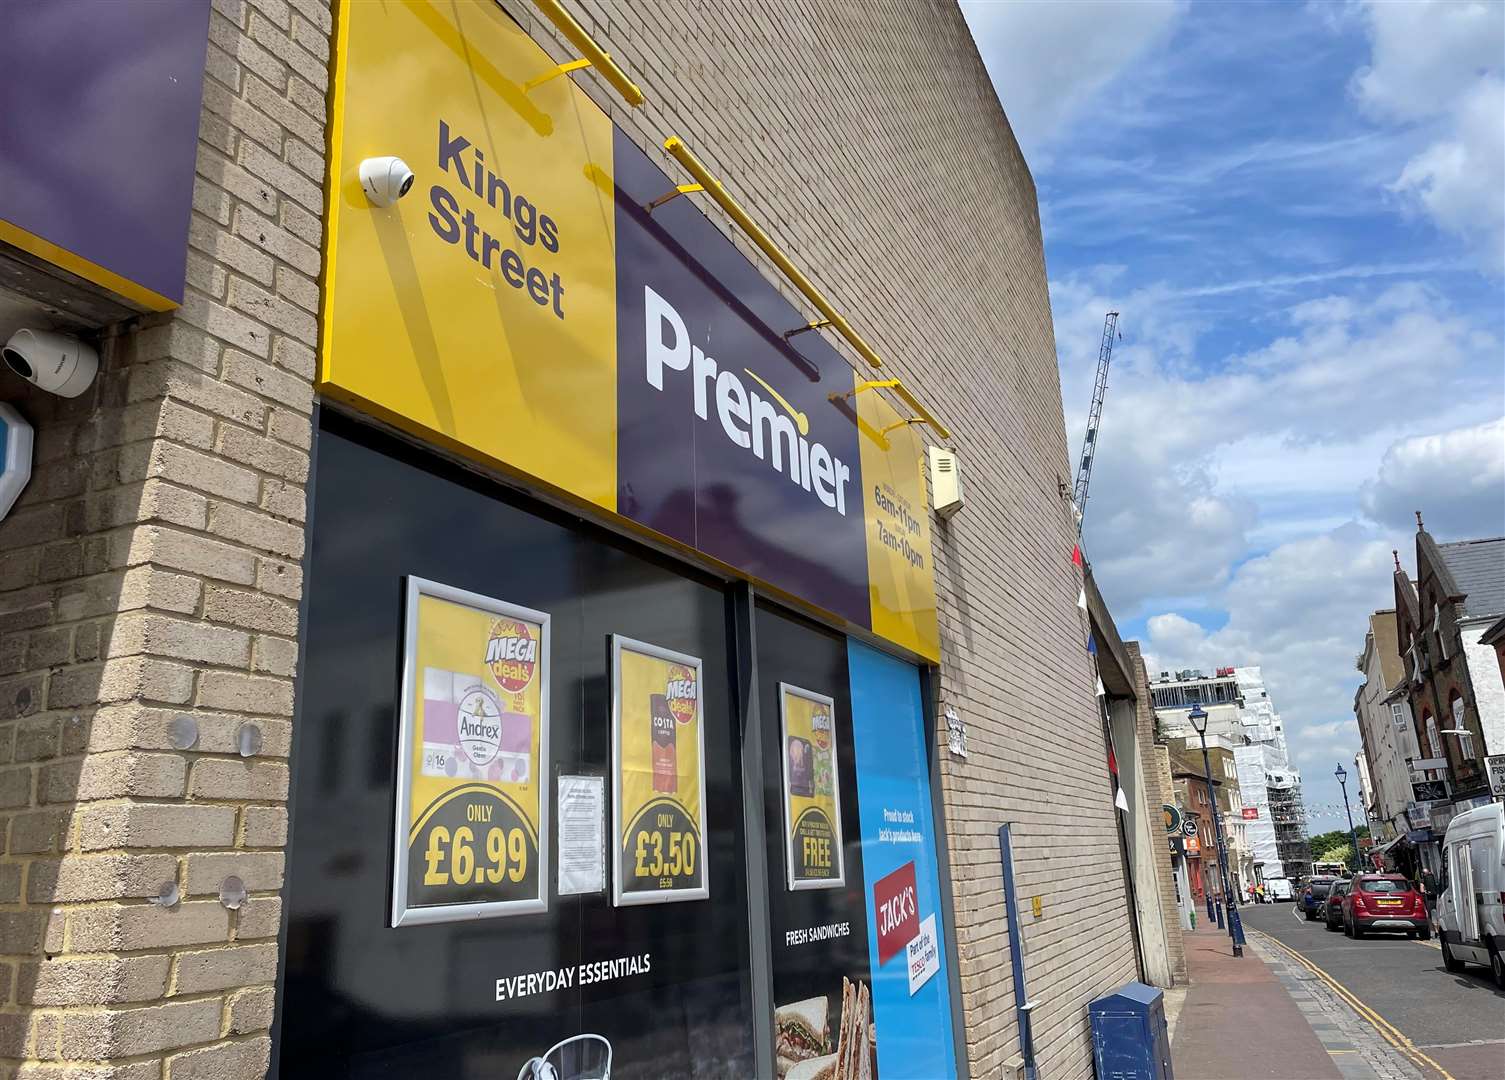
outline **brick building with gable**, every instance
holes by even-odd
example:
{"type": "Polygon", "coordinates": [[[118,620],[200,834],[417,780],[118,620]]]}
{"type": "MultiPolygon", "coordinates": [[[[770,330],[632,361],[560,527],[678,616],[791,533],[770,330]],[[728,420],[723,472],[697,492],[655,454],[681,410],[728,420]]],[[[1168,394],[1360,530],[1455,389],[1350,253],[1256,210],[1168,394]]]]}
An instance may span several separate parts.
{"type": "Polygon", "coordinates": [[[1408,810],[1414,837],[1439,841],[1451,816],[1490,798],[1485,758],[1498,747],[1505,730],[1505,691],[1491,648],[1480,641],[1505,605],[1505,538],[1439,543],[1425,530],[1419,511],[1415,553],[1417,575],[1414,581],[1400,566],[1398,554],[1394,576],[1397,645],[1405,670],[1406,693],[1423,762],[1434,763],[1424,768],[1413,767],[1413,779],[1446,780],[1449,800],[1408,810]]]}

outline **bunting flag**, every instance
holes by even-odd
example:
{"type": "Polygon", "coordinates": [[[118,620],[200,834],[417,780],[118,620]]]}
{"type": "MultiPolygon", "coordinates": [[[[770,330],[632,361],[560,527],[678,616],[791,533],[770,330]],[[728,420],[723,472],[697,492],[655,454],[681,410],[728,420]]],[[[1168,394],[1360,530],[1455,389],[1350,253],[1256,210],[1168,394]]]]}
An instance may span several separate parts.
{"type": "Polygon", "coordinates": [[[1073,564],[1079,568],[1083,566],[1083,557],[1079,543],[1073,546],[1072,559],[1073,564]]]}
{"type": "Polygon", "coordinates": [[[1108,752],[1108,764],[1111,774],[1116,778],[1118,775],[1118,766],[1115,753],[1111,745],[1108,752]]]}
{"type": "Polygon", "coordinates": [[[1077,605],[1082,611],[1087,611],[1088,605],[1084,586],[1079,591],[1079,597],[1077,605]]]}
{"type": "Polygon", "coordinates": [[[1106,692],[1100,677],[1097,679],[1096,690],[1097,697],[1104,697],[1106,692]]]}
{"type": "Polygon", "coordinates": [[[1123,790],[1120,786],[1116,792],[1114,802],[1118,809],[1126,814],[1129,810],[1129,805],[1123,790]]]}
{"type": "Polygon", "coordinates": [[[1095,656],[1097,652],[1097,649],[1094,636],[1090,634],[1087,641],[1087,650],[1090,654],[1095,656]]]}

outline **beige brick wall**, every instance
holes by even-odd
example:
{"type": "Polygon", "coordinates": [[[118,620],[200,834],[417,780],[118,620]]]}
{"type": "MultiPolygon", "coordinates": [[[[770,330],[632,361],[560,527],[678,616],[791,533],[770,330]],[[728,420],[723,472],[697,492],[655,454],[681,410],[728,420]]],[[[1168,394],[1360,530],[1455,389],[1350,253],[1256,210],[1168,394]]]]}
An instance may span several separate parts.
{"type": "MultiPolygon", "coordinates": [[[[325,0],[214,0],[186,298],[181,312],[125,329],[110,345],[96,390],[69,406],[27,395],[40,432],[38,477],[0,534],[0,791],[7,841],[0,874],[0,1052],[29,1077],[232,1077],[260,1075],[268,1059],[282,862],[318,298],[329,15],[325,0]],[[166,727],[181,712],[198,719],[199,744],[173,751],[166,727]],[[235,731],[249,719],[266,733],[258,757],[235,755],[235,731]],[[231,912],[216,897],[227,874],[243,877],[252,899],[231,912]],[[185,894],[171,910],[146,902],[169,879],[185,894]]],[[[1091,1075],[1085,1002],[1133,976],[1133,956],[1102,732],[1070,555],[1074,532],[1056,484],[1069,473],[1034,187],[958,11],[951,2],[567,0],[567,4],[648,92],[647,106],[630,111],[588,71],[576,79],[674,176],[656,147],[678,133],[954,431],[968,482],[967,509],[934,531],[943,642],[940,699],[968,722],[971,758],[942,764],[972,1075],[997,1077],[1017,1046],[995,828],[1014,821],[1020,897],[1041,896],[1042,917],[1024,917],[1040,1067],[1051,1078],[1091,1075]]],[[[570,54],[524,2],[503,4],[562,60],[570,54]]]]}
{"type": "Polygon", "coordinates": [[[65,403],[6,379],[1,391],[33,420],[38,438],[34,479],[0,531],[0,808],[4,840],[0,892],[0,1076],[227,1079],[262,1075],[268,1063],[287,814],[288,771],[319,285],[329,11],[323,0],[213,0],[184,306],[113,329],[104,344],[100,377],[85,396],[65,403]],[[168,726],[180,714],[197,721],[198,742],[186,752],[173,749],[168,726]],[[249,721],[264,735],[260,754],[244,760],[236,751],[237,730],[249,721]],[[242,879],[251,896],[234,911],[220,903],[221,885],[230,874],[242,879]],[[182,897],[172,908],[150,903],[165,883],[174,883],[182,897]]]}
{"type": "MultiPolygon", "coordinates": [[[[1069,560],[1075,530],[1056,484],[1070,477],[1035,188],[958,8],[949,0],[730,0],[566,0],[566,5],[643,88],[649,101],[634,111],[589,74],[576,80],[676,178],[680,174],[658,149],[665,137],[678,134],[954,433],[967,483],[967,506],[948,523],[933,522],[943,645],[940,705],[955,707],[968,724],[970,757],[942,764],[971,1071],[975,1077],[996,1077],[1018,1048],[996,829],[1013,821],[1019,895],[1043,897],[1042,918],[1024,917],[1037,1056],[1043,1075],[1060,1078],[1092,1075],[1086,1002],[1136,976],[1129,915],[1084,621],[1075,605],[1082,579],[1069,560]]],[[[560,59],[570,55],[526,3],[508,0],[503,5],[560,59]]],[[[772,279],[782,280],[708,202],[701,205],[772,279]]]]}

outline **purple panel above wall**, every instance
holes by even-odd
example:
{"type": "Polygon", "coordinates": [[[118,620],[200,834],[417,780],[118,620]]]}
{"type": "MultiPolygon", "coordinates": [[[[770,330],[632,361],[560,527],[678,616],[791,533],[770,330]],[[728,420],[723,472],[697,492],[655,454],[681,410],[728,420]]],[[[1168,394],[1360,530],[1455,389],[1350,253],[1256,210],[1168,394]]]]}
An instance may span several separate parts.
{"type": "Polygon", "coordinates": [[[210,6],[209,0],[6,0],[4,45],[0,77],[0,239],[90,281],[141,309],[167,309],[182,301],[210,6]]]}

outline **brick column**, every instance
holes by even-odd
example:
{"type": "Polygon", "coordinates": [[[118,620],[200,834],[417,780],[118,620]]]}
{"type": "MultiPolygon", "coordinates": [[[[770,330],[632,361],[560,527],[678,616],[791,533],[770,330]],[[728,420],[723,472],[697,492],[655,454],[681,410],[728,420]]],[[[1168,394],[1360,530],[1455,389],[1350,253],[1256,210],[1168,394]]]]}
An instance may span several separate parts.
{"type": "Polygon", "coordinates": [[[1124,644],[1132,659],[1136,694],[1136,726],[1141,768],[1146,781],[1145,808],[1152,818],[1152,832],[1161,848],[1156,864],[1156,895],[1153,899],[1159,905],[1166,934],[1166,944],[1174,980],[1183,984],[1187,979],[1186,957],[1168,844],[1160,840],[1162,833],[1153,814],[1158,806],[1175,803],[1175,793],[1169,781],[1168,769],[1162,768],[1162,756],[1156,753],[1157,746],[1153,700],[1139,642],[1131,641],[1124,644]]]}
{"type": "Polygon", "coordinates": [[[286,806],[317,323],[331,17],[326,0],[213,0],[185,300],[179,311],[114,327],[104,335],[100,376],[85,397],[62,402],[7,380],[1,392],[20,406],[38,429],[34,478],[0,532],[0,945],[0,1077],[183,1080],[261,1076],[268,1066],[287,820],[286,806]],[[236,734],[249,723],[262,733],[259,752],[242,758],[236,734]],[[231,875],[243,881],[247,899],[221,903],[221,889],[231,875]],[[185,750],[173,733],[190,718],[198,738],[185,750]],[[170,884],[179,896],[171,905],[152,901],[170,884]]]}

